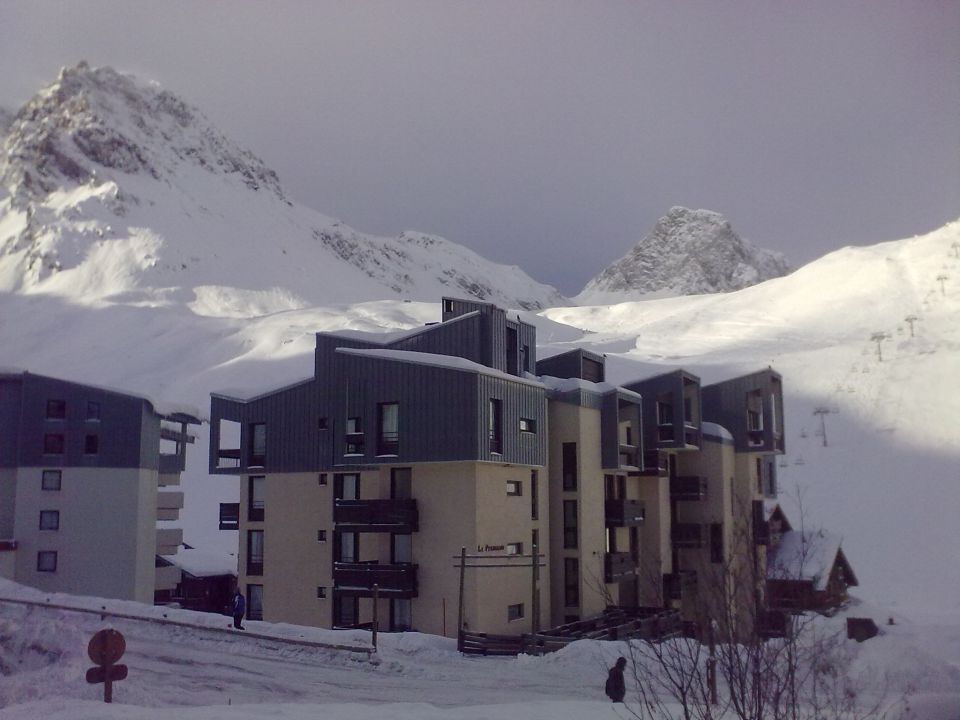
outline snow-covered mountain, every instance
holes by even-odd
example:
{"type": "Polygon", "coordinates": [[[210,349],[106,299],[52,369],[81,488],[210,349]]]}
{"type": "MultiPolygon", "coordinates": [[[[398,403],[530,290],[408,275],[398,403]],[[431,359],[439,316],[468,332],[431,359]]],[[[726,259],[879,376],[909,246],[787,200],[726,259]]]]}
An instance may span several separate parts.
{"type": "Polygon", "coordinates": [[[756,247],[739,237],[730,224],[721,214],[707,210],[694,210],[674,206],[630,252],[590,280],[575,300],[580,304],[597,304],[655,297],[665,297],[735,291],[787,273],[789,269],[783,255],[756,247]]]}
{"type": "Polygon", "coordinates": [[[258,158],[223,135],[199,110],[168,91],[105,67],[96,69],[82,63],[67,69],[16,113],[3,137],[0,155],[0,290],[23,293],[52,293],[85,303],[189,304],[198,313],[243,316],[316,304],[393,298],[434,299],[442,294],[476,297],[510,307],[532,309],[565,303],[553,288],[536,282],[518,268],[492,263],[456,243],[418,232],[405,232],[394,238],[369,236],[289,200],[275,173],[258,158]]]}

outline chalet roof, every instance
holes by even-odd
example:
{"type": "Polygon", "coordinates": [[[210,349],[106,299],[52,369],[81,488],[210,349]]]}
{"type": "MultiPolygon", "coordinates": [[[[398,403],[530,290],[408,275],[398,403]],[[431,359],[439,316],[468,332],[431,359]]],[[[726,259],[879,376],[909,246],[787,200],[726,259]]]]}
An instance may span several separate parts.
{"type": "Polygon", "coordinates": [[[826,590],[832,570],[838,562],[842,564],[849,585],[857,585],[855,576],[841,549],[841,537],[822,530],[811,532],[789,530],[781,535],[781,540],[768,559],[767,580],[808,580],[813,582],[814,590],[826,590]]]}

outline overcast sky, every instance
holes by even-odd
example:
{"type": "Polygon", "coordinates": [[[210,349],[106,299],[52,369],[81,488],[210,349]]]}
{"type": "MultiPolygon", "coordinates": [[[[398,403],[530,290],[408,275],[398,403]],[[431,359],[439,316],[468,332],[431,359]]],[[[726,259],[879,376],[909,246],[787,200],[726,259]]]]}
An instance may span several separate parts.
{"type": "Polygon", "coordinates": [[[796,267],[845,244],[868,244],[926,232],[960,216],[960,4],[957,0],[698,2],[503,1],[279,2],[69,2],[0,0],[0,105],[16,108],[66,66],[84,60],[153,79],[201,108],[226,133],[264,159],[295,199],[366,232],[393,236],[407,228],[442,235],[494,260],[519,265],[535,278],[573,295],[597,272],[627,252],[673,204],[722,211],[742,237],[785,254],[796,267]]]}

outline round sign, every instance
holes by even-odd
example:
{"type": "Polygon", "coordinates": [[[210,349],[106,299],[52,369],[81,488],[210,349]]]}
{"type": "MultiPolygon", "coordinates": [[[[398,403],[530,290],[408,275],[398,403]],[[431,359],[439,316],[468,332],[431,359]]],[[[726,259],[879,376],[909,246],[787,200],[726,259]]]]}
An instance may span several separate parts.
{"type": "Polygon", "coordinates": [[[119,632],[112,629],[104,629],[96,633],[91,639],[88,645],[88,655],[95,664],[103,666],[114,664],[123,656],[126,646],[124,636],[119,632]]]}

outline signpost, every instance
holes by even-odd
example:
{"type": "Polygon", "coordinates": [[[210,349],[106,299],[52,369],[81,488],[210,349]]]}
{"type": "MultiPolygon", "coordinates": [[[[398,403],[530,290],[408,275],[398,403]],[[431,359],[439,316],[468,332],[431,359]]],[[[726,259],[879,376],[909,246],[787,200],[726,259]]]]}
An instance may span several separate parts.
{"type": "Polygon", "coordinates": [[[127,666],[114,664],[124,655],[126,646],[124,636],[119,632],[112,629],[105,629],[96,633],[91,639],[88,645],[88,657],[98,666],[87,670],[86,677],[87,682],[93,684],[104,683],[104,702],[112,703],[112,682],[126,679],[128,672],[127,666]]]}

